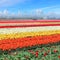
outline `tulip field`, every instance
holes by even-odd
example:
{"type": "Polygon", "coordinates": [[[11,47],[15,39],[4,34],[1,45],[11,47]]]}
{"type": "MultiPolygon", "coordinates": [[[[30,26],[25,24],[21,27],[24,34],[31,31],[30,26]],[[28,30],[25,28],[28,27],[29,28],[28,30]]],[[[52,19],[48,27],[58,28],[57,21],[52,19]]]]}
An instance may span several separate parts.
{"type": "Polygon", "coordinates": [[[60,20],[0,20],[0,60],[60,60],[60,20]]]}

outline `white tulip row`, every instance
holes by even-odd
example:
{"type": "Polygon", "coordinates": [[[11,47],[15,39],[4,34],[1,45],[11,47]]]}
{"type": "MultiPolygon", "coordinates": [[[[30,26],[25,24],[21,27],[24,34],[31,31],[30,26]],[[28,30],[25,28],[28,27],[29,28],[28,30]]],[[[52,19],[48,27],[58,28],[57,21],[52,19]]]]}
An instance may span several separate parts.
{"type": "Polygon", "coordinates": [[[8,34],[13,33],[26,32],[32,32],[45,31],[56,30],[60,30],[60,26],[43,26],[41,27],[26,27],[22,28],[24,27],[20,28],[0,28],[0,34],[8,34]]]}

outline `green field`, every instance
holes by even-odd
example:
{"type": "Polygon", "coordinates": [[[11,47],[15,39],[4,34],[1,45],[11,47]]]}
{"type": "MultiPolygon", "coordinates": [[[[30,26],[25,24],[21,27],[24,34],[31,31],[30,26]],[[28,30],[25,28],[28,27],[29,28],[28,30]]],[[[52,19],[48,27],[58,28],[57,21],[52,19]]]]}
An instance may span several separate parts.
{"type": "Polygon", "coordinates": [[[21,49],[17,48],[16,50],[4,51],[0,50],[0,60],[60,60],[60,43],[54,43],[56,44],[51,44],[38,46],[30,47],[21,49]]]}

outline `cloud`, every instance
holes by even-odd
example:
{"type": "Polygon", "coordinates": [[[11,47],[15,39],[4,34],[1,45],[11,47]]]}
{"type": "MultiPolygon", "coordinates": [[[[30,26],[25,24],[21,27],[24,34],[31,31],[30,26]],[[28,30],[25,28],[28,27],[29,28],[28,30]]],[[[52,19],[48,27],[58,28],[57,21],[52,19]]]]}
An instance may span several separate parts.
{"type": "Polygon", "coordinates": [[[41,9],[37,9],[36,8],[35,13],[40,14],[43,12],[41,9]]]}
{"type": "Polygon", "coordinates": [[[0,7],[10,6],[18,3],[22,3],[26,1],[29,1],[27,0],[0,0],[0,7]]]}
{"type": "Polygon", "coordinates": [[[8,10],[4,10],[3,13],[4,15],[8,15],[9,13],[9,11],[8,10]]]}
{"type": "Polygon", "coordinates": [[[58,6],[47,6],[49,7],[40,8],[43,10],[49,9],[57,7],[58,6]]]}
{"type": "Polygon", "coordinates": [[[41,8],[44,12],[49,13],[47,12],[52,12],[59,13],[60,15],[60,5],[56,5],[54,6],[50,6],[41,8]]]}
{"type": "Polygon", "coordinates": [[[5,9],[4,11],[0,11],[0,18],[37,18],[35,19],[40,18],[45,18],[43,19],[52,18],[60,18],[60,14],[59,14],[56,12],[52,12],[44,13],[44,11],[40,9],[34,9],[31,14],[30,12],[28,13],[29,12],[25,13],[24,13],[19,10],[15,13],[16,12],[11,12],[5,9]]]}
{"type": "Polygon", "coordinates": [[[40,18],[38,17],[46,19],[49,18],[53,19],[54,18],[60,18],[60,13],[59,13],[57,8],[59,8],[59,5],[58,7],[56,6],[52,6],[48,7],[40,8],[32,10],[32,16],[35,17],[33,16],[40,18]],[[47,13],[46,11],[47,9],[47,13]],[[49,11],[49,9],[50,9],[50,10],[49,11]]]}
{"type": "Polygon", "coordinates": [[[35,9],[31,10],[31,12],[32,16],[34,13],[34,15],[38,15],[43,14],[43,10],[41,9],[35,9]]]}

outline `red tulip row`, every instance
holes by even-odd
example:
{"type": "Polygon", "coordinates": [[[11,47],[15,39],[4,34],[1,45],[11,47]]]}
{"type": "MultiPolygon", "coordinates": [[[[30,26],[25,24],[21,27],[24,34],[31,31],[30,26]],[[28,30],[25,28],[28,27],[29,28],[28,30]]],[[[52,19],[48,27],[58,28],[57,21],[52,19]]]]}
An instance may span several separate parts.
{"type": "Polygon", "coordinates": [[[25,23],[36,22],[60,22],[60,20],[40,20],[42,19],[38,20],[34,20],[30,19],[32,20],[0,20],[0,23],[25,23]]]}
{"type": "Polygon", "coordinates": [[[21,27],[19,28],[26,27],[34,27],[45,26],[60,26],[60,24],[39,24],[37,25],[24,25],[12,26],[0,26],[0,28],[12,28],[21,27]]]}
{"type": "Polygon", "coordinates": [[[55,35],[50,35],[40,36],[28,37],[15,39],[12,39],[0,40],[0,49],[4,50],[8,50],[13,49],[26,47],[31,47],[37,45],[47,44],[51,43],[55,43],[60,41],[60,34],[53,34],[55,35]]]}

